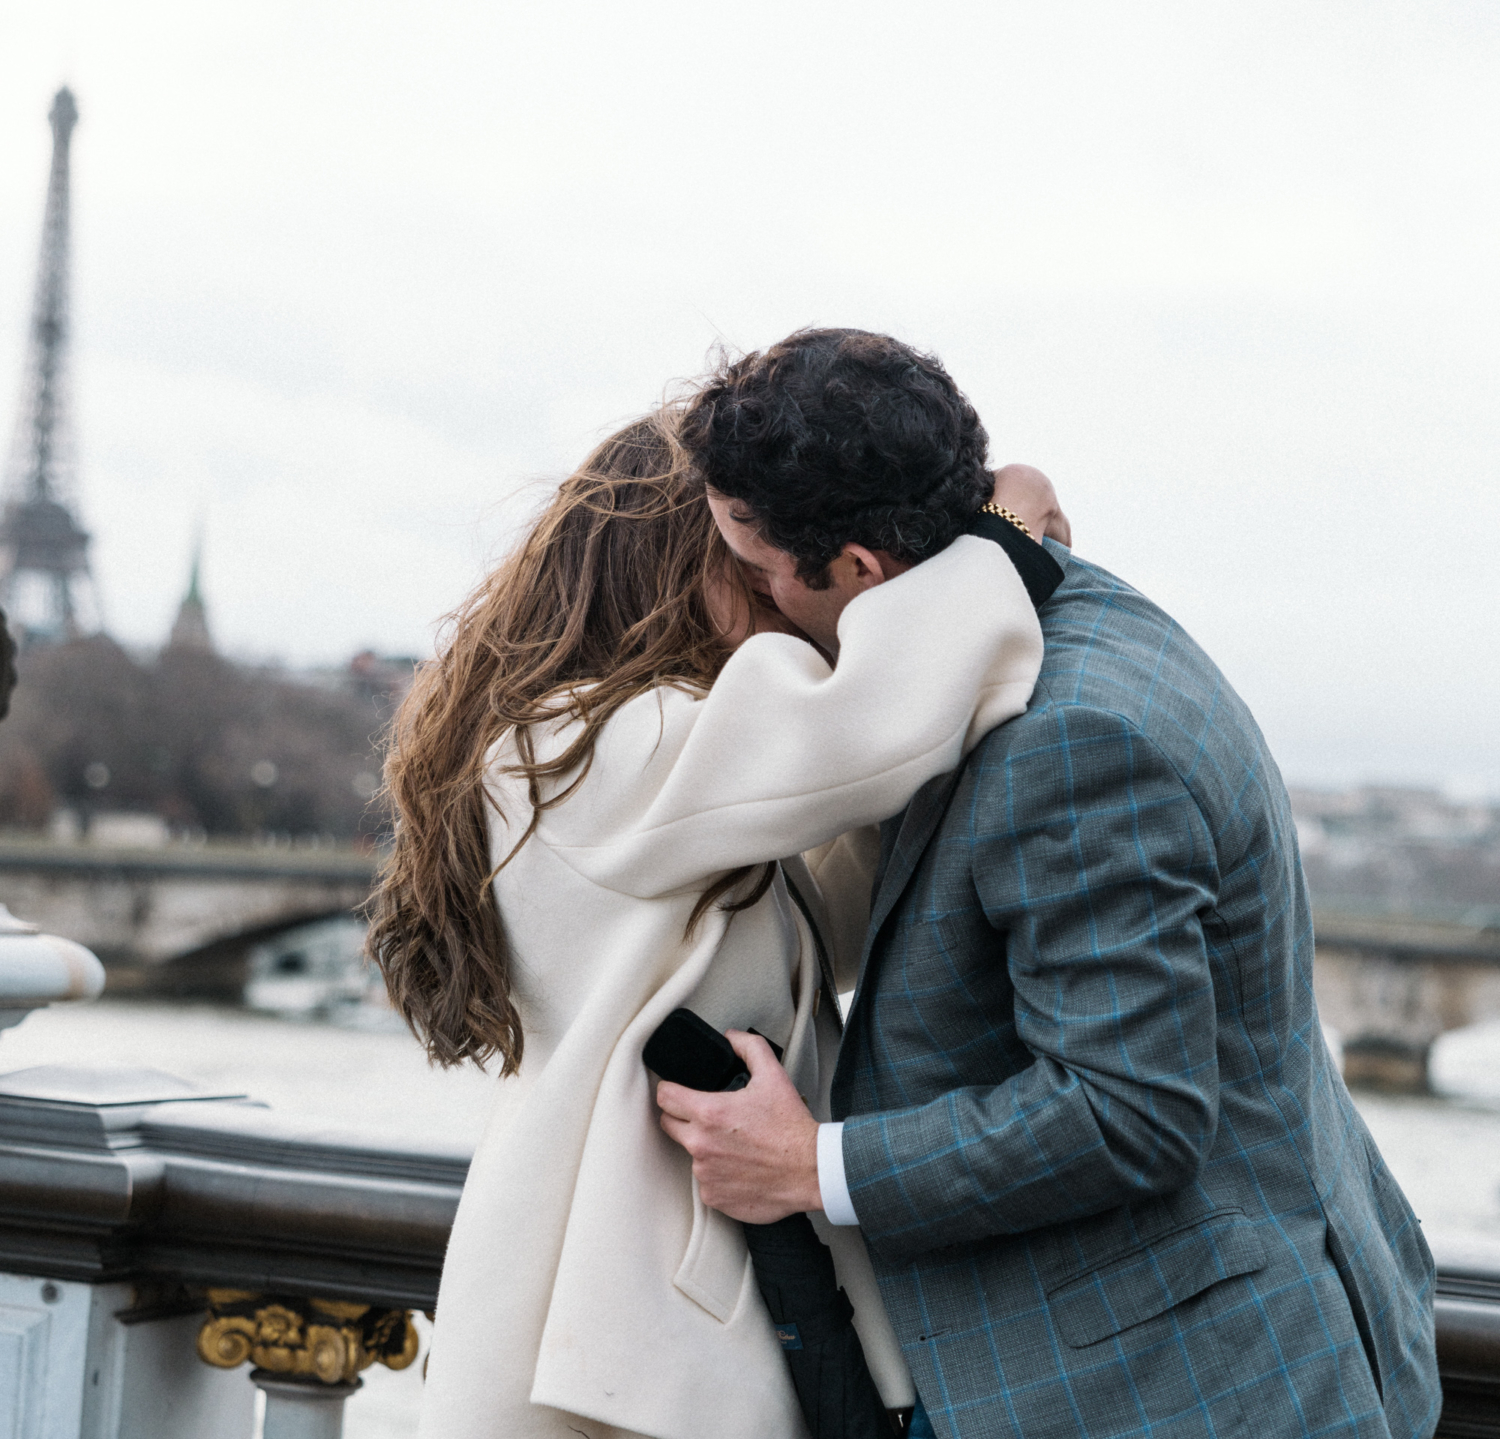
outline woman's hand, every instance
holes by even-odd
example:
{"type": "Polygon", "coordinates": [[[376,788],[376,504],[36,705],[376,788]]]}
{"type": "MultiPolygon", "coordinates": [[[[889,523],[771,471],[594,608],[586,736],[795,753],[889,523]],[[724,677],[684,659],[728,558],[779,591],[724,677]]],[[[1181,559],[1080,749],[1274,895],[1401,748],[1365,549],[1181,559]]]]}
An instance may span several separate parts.
{"type": "Polygon", "coordinates": [[[1071,548],[1071,526],[1059,503],[1052,482],[1039,469],[1023,464],[1009,464],[994,472],[995,485],[990,502],[1007,508],[1022,519],[1038,541],[1045,535],[1071,548]]]}

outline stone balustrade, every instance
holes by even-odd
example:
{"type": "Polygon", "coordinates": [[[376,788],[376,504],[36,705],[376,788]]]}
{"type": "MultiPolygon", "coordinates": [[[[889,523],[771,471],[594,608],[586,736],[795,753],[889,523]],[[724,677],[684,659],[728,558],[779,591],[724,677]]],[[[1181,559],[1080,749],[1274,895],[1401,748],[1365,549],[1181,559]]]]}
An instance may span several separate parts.
{"type": "Polygon", "coordinates": [[[468,1163],[467,1151],[437,1146],[396,1150],[276,1114],[240,1095],[208,1093],[158,1071],[58,1065],[0,1074],[0,1435],[13,1439],[249,1439],[254,1380],[267,1395],[265,1439],[337,1439],[342,1405],[369,1363],[410,1366],[418,1351],[410,1311],[434,1307],[444,1249],[468,1163]],[[5,1395],[19,1395],[7,1416],[5,1395]]]}
{"type": "MultiPolygon", "coordinates": [[[[468,1154],[442,1146],[390,1148],[281,1115],[237,1095],[205,1093],[159,1072],[55,1066],[0,1075],[0,1435],[7,1439],[249,1439],[254,1382],[266,1395],[265,1439],[339,1439],[343,1403],[369,1364],[409,1367],[418,1354],[410,1311],[433,1308],[445,1244],[467,1167],[468,1154]]],[[[1447,1402],[1438,1435],[1455,1439],[1500,1439],[1500,1241],[1436,1237],[1438,1346],[1447,1402]]]]}

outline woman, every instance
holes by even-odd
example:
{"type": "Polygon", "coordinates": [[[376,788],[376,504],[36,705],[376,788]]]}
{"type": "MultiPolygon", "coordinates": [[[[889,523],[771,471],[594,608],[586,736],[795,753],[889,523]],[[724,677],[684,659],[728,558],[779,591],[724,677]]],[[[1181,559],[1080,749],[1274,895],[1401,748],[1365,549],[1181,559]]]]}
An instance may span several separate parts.
{"type": "MultiPolygon", "coordinates": [[[[502,1080],[461,1201],[444,1269],[421,1433],[433,1439],[626,1439],[798,1439],[806,1428],[748,1265],[741,1227],[698,1202],[687,1156],[661,1133],[641,1049],[668,1012],[687,1005],[718,1028],[754,1028],[785,1048],[784,1065],[816,1110],[827,1090],[837,1040],[832,1005],[822,1006],[816,945],[785,884],[791,874],[848,978],[857,959],[871,877],[866,826],[898,811],[925,780],[951,768],[984,732],[1024,709],[1041,662],[1040,630],[1023,586],[999,546],[970,537],[852,602],[842,618],[837,670],[754,599],[733,568],[664,412],[634,423],[604,443],[560,490],[522,546],[465,603],[440,658],[423,672],[396,721],[386,781],[401,818],[370,941],[396,1004],[439,1064],[498,1059],[502,1080]]],[[[885,1403],[910,1404],[912,1389],[855,1230],[825,1230],[885,1403]]]]}

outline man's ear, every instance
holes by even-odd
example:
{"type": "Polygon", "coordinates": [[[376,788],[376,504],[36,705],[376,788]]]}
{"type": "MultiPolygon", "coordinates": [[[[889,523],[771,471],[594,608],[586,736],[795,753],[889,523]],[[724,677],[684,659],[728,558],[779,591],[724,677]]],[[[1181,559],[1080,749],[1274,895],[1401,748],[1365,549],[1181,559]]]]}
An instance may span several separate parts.
{"type": "Polygon", "coordinates": [[[851,542],[845,545],[836,564],[842,564],[845,571],[844,577],[848,588],[857,592],[871,588],[893,577],[897,570],[891,556],[851,542]]]}

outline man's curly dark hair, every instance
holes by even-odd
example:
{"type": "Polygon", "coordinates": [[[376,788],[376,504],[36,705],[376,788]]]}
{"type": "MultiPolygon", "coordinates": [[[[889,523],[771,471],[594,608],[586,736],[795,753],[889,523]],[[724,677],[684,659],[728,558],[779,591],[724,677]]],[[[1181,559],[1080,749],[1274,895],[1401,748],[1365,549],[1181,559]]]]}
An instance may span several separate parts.
{"type": "Polygon", "coordinates": [[[709,487],[749,506],[767,542],[797,558],[797,575],[813,588],[826,588],[828,564],[851,542],[915,563],[940,552],[962,531],[993,490],[986,463],[988,437],[973,407],[937,360],[885,335],[850,329],[805,329],[765,350],[725,364],[704,383],[685,409],[680,435],[709,487]]]}

